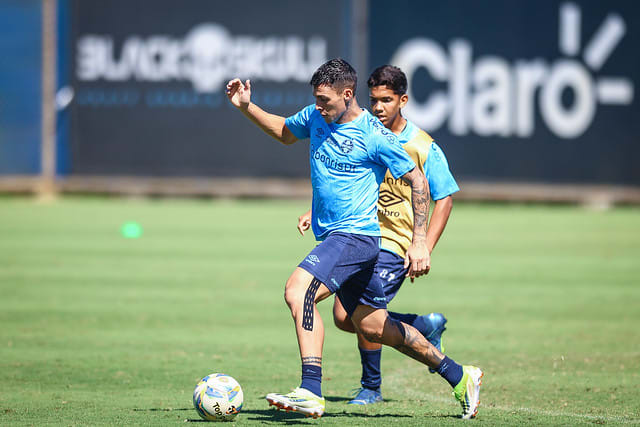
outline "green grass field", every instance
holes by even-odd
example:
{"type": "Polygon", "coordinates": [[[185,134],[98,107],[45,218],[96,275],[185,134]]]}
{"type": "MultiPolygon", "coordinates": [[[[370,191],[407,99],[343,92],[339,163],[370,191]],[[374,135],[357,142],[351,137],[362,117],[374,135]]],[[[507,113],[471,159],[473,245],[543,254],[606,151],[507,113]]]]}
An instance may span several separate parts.
{"type": "MultiPolygon", "coordinates": [[[[361,425],[451,425],[461,423],[459,406],[450,395],[450,388],[441,378],[392,349],[383,350],[383,392],[386,402],[369,407],[355,407],[345,404],[351,390],[359,385],[360,369],[355,337],[337,330],[330,322],[330,301],[319,304],[326,326],[323,391],[327,399],[327,414],[318,421],[271,410],[262,396],[271,391],[283,392],[299,385],[300,367],[292,321],[282,296],[285,279],[314,243],[312,236],[300,237],[295,230],[297,216],[307,208],[304,202],[260,201],[143,200],[71,198],[45,205],[26,198],[0,197],[0,425],[176,425],[199,420],[190,400],[197,379],[214,371],[233,375],[243,386],[246,406],[235,422],[239,425],[276,424],[361,425]],[[138,221],[145,229],[141,239],[124,239],[118,230],[125,221],[138,221]]],[[[575,207],[504,205],[473,205],[457,203],[444,236],[432,257],[432,274],[405,287],[390,307],[395,310],[425,313],[442,310],[449,319],[445,342],[448,354],[459,362],[478,364],[485,372],[479,417],[473,422],[483,425],[555,425],[640,423],[640,209],[626,207],[598,213],[575,207]]]]}

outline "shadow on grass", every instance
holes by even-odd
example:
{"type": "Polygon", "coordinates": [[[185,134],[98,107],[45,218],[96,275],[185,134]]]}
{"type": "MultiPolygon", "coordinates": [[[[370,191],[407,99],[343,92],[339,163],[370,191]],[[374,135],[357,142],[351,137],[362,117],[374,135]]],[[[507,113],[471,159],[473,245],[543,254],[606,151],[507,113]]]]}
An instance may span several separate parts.
{"type": "MultiPolygon", "coordinates": [[[[278,411],[271,409],[263,410],[242,410],[240,416],[245,417],[249,420],[264,423],[273,423],[294,425],[295,424],[305,424],[315,420],[306,417],[302,414],[294,412],[278,411]]],[[[414,418],[410,415],[388,414],[369,414],[353,412],[344,412],[339,412],[325,413],[321,418],[333,418],[337,419],[341,418],[348,419],[365,418],[375,420],[373,419],[398,418],[414,418]]],[[[196,418],[189,418],[184,422],[206,422],[205,420],[196,418]]]]}
{"type": "Polygon", "coordinates": [[[342,402],[351,400],[352,399],[348,397],[336,396],[326,396],[325,394],[325,400],[329,402],[342,402]]]}
{"type": "MultiPolygon", "coordinates": [[[[354,397],[334,396],[326,396],[325,394],[325,400],[329,402],[346,402],[351,401],[354,397]]],[[[392,399],[385,398],[383,402],[396,402],[396,400],[392,399]]]]}
{"type": "MultiPolygon", "coordinates": [[[[246,415],[249,420],[265,423],[274,422],[274,423],[297,424],[305,423],[305,421],[313,421],[313,418],[307,418],[302,414],[294,412],[287,412],[282,410],[278,411],[274,409],[266,409],[262,410],[251,410],[241,411],[246,415]]],[[[357,412],[349,412],[343,411],[341,412],[333,412],[325,413],[321,418],[344,419],[365,419],[372,419],[399,418],[409,418],[413,417],[409,415],[391,414],[369,414],[357,412]]]]}
{"type": "MultiPolygon", "coordinates": [[[[247,417],[248,420],[264,423],[303,424],[314,420],[296,412],[288,412],[271,408],[262,410],[242,410],[240,416],[247,417]]],[[[343,411],[337,412],[325,413],[322,418],[367,419],[377,420],[382,420],[386,418],[414,418],[413,415],[387,413],[389,414],[370,414],[359,412],[349,412],[343,411]]],[[[194,408],[134,408],[133,411],[142,412],[160,412],[183,411],[192,411],[194,408]]],[[[450,415],[425,415],[425,417],[434,419],[441,418],[460,418],[460,416],[450,415]]],[[[184,422],[206,422],[208,421],[198,418],[187,418],[184,422]]],[[[345,400],[342,398],[334,398],[337,400],[345,400]]]]}
{"type": "Polygon", "coordinates": [[[449,418],[454,419],[462,419],[462,415],[442,414],[424,414],[423,417],[425,418],[440,419],[438,418],[443,419],[449,418]]]}

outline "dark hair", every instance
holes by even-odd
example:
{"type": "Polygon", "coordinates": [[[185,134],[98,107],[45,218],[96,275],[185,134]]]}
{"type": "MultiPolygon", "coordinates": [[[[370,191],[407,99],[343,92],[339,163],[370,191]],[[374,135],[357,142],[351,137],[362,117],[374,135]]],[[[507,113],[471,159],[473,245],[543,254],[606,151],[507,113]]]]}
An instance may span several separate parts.
{"type": "Polygon", "coordinates": [[[355,91],[357,83],[357,76],[356,72],[352,66],[344,60],[340,58],[336,58],[328,61],[319,67],[314,73],[309,83],[315,88],[321,85],[328,85],[336,89],[342,90],[345,88],[349,88],[355,91]]]}
{"type": "Polygon", "coordinates": [[[404,95],[407,91],[407,79],[405,74],[400,68],[390,65],[384,65],[375,69],[370,76],[367,82],[369,88],[377,86],[386,86],[398,95],[404,95]]]}

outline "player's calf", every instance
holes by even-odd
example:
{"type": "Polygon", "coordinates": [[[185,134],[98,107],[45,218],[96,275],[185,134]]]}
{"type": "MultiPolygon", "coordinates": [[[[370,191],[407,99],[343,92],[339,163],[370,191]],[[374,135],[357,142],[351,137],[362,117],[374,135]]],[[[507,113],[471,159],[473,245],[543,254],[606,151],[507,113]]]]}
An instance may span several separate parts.
{"type": "Polygon", "coordinates": [[[431,368],[437,368],[444,357],[418,330],[413,327],[389,318],[389,324],[393,326],[388,330],[393,331],[394,326],[398,332],[394,335],[402,337],[400,342],[392,345],[395,349],[424,364],[431,368]]]}

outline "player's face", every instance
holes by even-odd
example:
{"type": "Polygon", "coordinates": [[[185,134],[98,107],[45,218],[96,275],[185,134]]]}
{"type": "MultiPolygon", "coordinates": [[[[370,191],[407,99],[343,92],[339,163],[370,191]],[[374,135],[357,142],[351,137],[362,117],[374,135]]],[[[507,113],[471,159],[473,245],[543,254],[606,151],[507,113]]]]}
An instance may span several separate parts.
{"type": "Polygon", "coordinates": [[[408,97],[406,94],[401,95],[394,93],[394,91],[386,86],[375,86],[370,89],[370,99],[371,111],[388,129],[400,116],[400,111],[406,104],[408,97]]]}
{"type": "Polygon", "coordinates": [[[331,123],[339,119],[344,114],[347,109],[348,103],[353,95],[353,91],[348,88],[342,90],[338,90],[329,85],[321,85],[313,89],[313,94],[316,100],[316,110],[319,111],[326,123],[331,123]]]}

